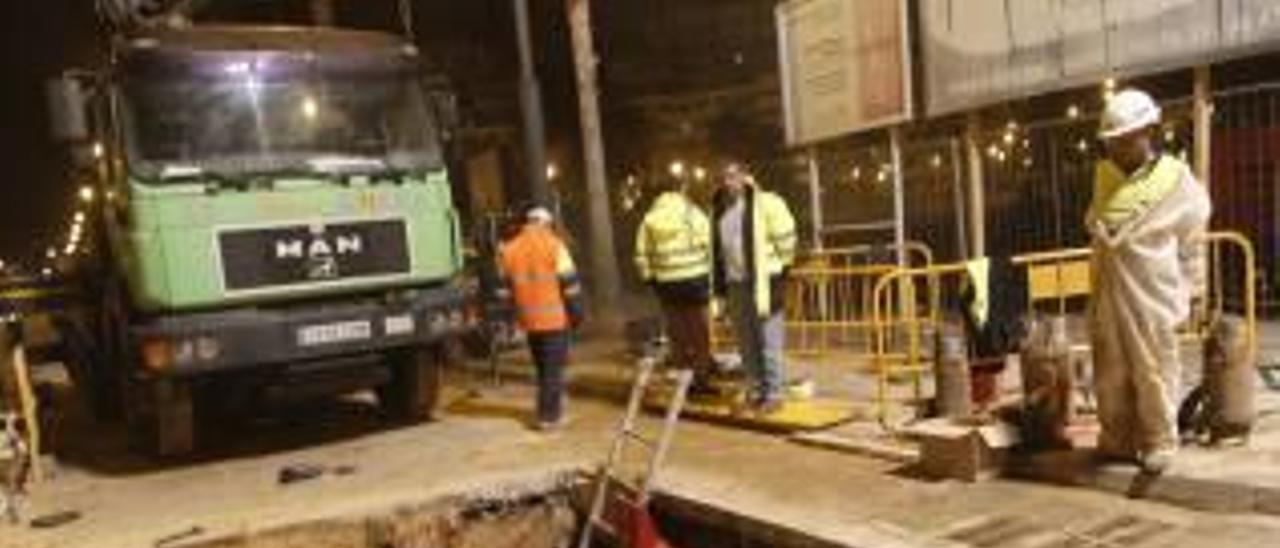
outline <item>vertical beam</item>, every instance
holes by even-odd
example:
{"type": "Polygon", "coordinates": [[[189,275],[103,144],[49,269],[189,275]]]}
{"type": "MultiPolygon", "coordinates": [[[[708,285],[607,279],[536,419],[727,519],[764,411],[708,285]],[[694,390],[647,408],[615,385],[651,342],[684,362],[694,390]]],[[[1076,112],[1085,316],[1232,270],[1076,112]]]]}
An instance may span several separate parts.
{"type": "Polygon", "coordinates": [[[523,121],[523,133],[525,149],[526,173],[529,183],[529,192],[534,201],[549,207],[551,198],[547,182],[545,134],[540,87],[533,63],[529,27],[528,0],[513,0],[520,67],[519,90],[519,98],[523,121]]]}
{"type": "Polygon", "coordinates": [[[897,250],[897,262],[900,267],[905,267],[909,264],[905,242],[906,238],[905,223],[905,195],[903,165],[901,150],[901,129],[895,126],[890,129],[890,146],[893,175],[894,233],[894,243],[897,250]]]}
{"type": "Polygon", "coordinates": [[[1195,146],[1194,155],[1194,169],[1197,179],[1208,186],[1211,173],[1212,117],[1213,110],[1210,67],[1206,65],[1194,67],[1194,105],[1193,109],[1194,139],[1195,146]]]}
{"type": "Polygon", "coordinates": [[[824,219],[822,205],[822,193],[820,176],[819,153],[819,146],[810,147],[807,157],[809,180],[810,206],[812,233],[812,248],[821,251],[823,246],[824,219]]]}
{"type": "Polygon", "coordinates": [[[979,140],[979,121],[977,115],[973,114],[969,118],[965,134],[965,147],[967,152],[968,178],[969,187],[967,216],[969,223],[972,258],[986,256],[985,210],[985,195],[982,152],[979,140]]]}
{"type": "Polygon", "coordinates": [[[582,136],[586,174],[590,221],[593,302],[599,318],[617,318],[617,314],[602,313],[607,309],[615,307],[620,285],[608,191],[606,187],[606,174],[603,141],[597,91],[597,59],[594,51],[589,0],[566,0],[576,71],[582,136]]]}
{"type": "Polygon", "coordinates": [[[964,161],[960,139],[953,136],[949,141],[950,155],[950,161],[952,176],[953,207],[955,216],[955,229],[956,233],[958,258],[962,259],[970,257],[967,233],[968,229],[967,224],[968,217],[966,209],[966,195],[964,187],[964,175],[963,171],[964,161]]]}

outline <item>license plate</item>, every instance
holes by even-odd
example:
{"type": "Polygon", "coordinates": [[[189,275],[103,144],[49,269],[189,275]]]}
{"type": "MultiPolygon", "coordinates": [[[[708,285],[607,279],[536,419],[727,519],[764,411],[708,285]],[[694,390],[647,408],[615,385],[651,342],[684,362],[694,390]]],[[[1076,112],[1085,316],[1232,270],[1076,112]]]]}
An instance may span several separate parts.
{"type": "Polygon", "coordinates": [[[372,326],[371,322],[364,320],[309,326],[301,328],[297,331],[297,338],[299,346],[306,347],[371,339],[372,335],[372,326]]]}

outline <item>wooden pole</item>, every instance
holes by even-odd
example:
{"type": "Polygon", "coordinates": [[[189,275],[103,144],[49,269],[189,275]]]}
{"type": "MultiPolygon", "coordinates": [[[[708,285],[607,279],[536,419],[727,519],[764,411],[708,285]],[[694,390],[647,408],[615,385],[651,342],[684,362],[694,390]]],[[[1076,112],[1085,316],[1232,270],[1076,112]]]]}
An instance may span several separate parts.
{"type": "Polygon", "coordinates": [[[517,35],[517,42],[520,66],[519,99],[523,121],[523,131],[527,177],[529,182],[529,193],[531,198],[540,205],[550,207],[552,197],[548,182],[545,137],[545,126],[539,81],[534,66],[529,28],[528,0],[513,0],[514,16],[517,35]]]}
{"type": "Polygon", "coordinates": [[[1194,169],[1197,179],[1207,186],[1210,182],[1211,171],[1212,119],[1213,106],[1211,91],[1211,72],[1209,66],[1199,66],[1194,69],[1194,121],[1194,169]]]}
{"type": "Polygon", "coordinates": [[[596,316],[602,320],[615,319],[619,315],[607,313],[610,309],[616,312],[617,300],[621,286],[617,262],[609,197],[606,181],[605,159],[597,89],[597,59],[594,51],[589,0],[566,0],[576,72],[590,220],[591,266],[591,288],[596,316]]]}
{"type": "Polygon", "coordinates": [[[965,144],[968,160],[968,208],[967,217],[969,222],[971,257],[976,258],[986,256],[985,217],[986,219],[983,161],[979,136],[979,122],[976,115],[971,115],[968,122],[968,126],[965,133],[965,144]]]}
{"type": "Polygon", "coordinates": [[[812,245],[813,249],[821,251],[823,247],[823,239],[824,221],[821,195],[822,193],[819,162],[819,148],[815,145],[810,148],[807,157],[809,180],[809,185],[812,232],[812,245]]]}

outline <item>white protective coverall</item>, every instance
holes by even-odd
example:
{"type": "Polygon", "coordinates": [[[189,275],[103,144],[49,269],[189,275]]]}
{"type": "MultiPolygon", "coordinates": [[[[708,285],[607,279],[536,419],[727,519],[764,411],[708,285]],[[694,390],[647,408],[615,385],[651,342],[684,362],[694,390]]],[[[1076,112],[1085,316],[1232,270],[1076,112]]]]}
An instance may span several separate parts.
{"type": "Polygon", "coordinates": [[[1100,427],[1099,450],[1115,455],[1134,456],[1177,448],[1176,417],[1181,367],[1177,327],[1188,319],[1193,296],[1203,295],[1203,267],[1204,245],[1200,238],[1206,230],[1211,211],[1210,197],[1186,164],[1168,155],[1126,178],[1110,161],[1099,164],[1092,205],[1086,219],[1093,241],[1093,296],[1089,313],[1100,427]]]}

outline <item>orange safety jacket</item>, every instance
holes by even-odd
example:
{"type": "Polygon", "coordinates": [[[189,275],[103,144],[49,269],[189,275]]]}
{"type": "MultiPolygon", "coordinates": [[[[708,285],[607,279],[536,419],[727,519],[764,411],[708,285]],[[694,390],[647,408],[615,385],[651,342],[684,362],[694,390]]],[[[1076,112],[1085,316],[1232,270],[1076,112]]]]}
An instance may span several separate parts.
{"type": "Polygon", "coordinates": [[[521,328],[528,332],[548,332],[568,329],[570,320],[565,299],[576,297],[580,291],[575,268],[565,245],[549,227],[532,224],[525,226],[517,236],[500,248],[499,255],[499,266],[515,306],[516,318],[521,328]]]}

